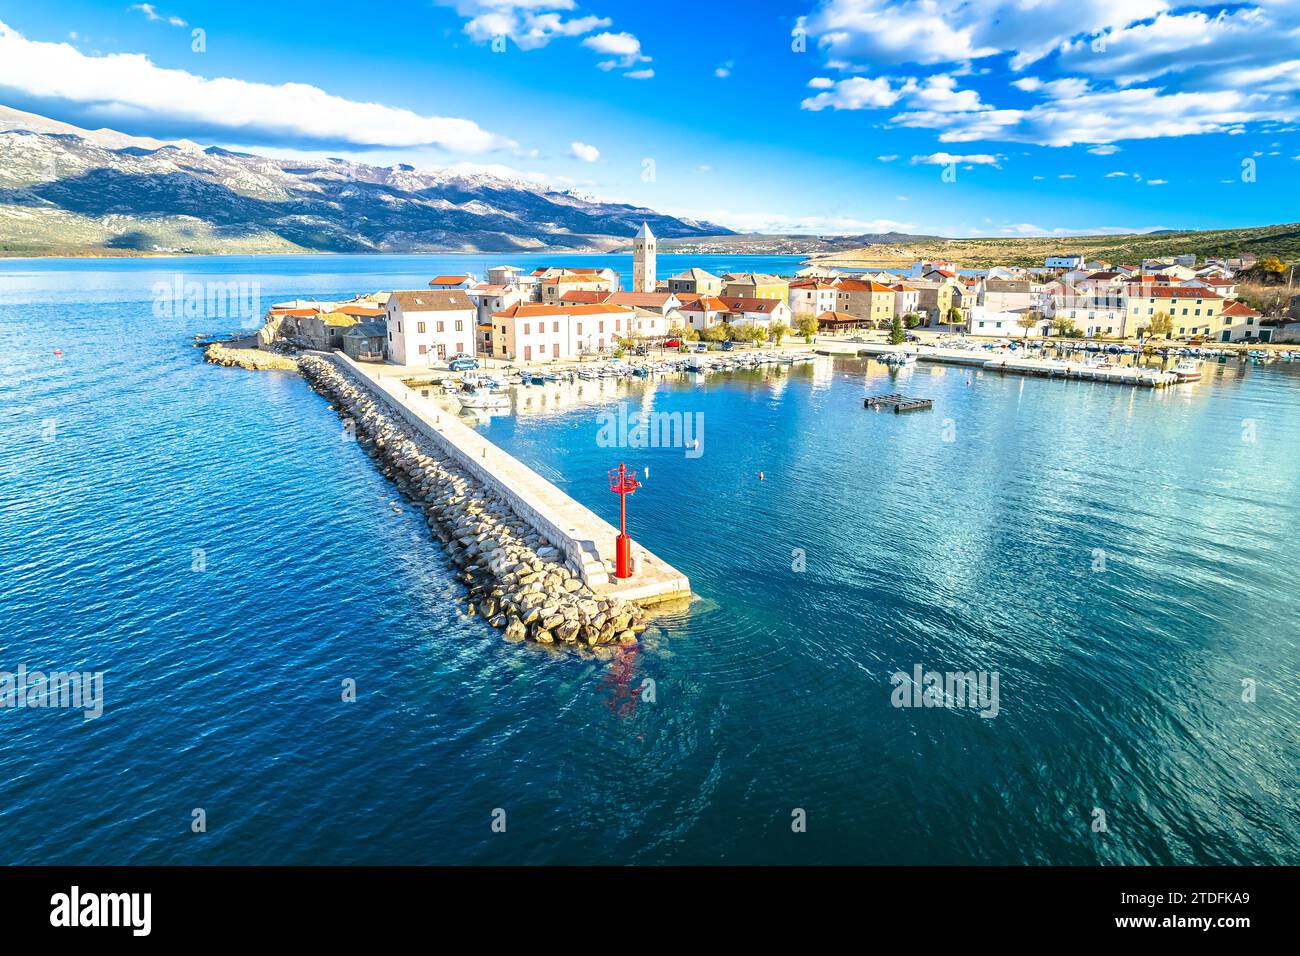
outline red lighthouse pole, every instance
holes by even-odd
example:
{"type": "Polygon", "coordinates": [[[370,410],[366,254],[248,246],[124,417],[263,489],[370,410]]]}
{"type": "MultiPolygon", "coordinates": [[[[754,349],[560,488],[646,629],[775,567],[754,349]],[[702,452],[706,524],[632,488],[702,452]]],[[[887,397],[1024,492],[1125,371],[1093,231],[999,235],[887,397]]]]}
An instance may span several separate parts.
{"type": "Polygon", "coordinates": [[[633,475],[628,473],[625,464],[621,463],[617,470],[611,469],[608,473],[610,490],[620,496],[620,532],[616,539],[616,566],[615,577],[623,580],[632,576],[631,561],[631,540],[627,533],[626,520],[626,498],[639,487],[639,483],[633,475]]]}

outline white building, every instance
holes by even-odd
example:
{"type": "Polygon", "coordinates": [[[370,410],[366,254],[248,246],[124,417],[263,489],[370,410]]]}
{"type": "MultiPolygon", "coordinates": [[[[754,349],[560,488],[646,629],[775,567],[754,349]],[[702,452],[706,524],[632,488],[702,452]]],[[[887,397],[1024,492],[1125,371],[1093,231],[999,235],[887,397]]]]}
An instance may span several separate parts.
{"type": "Polygon", "coordinates": [[[464,290],[444,291],[394,291],[385,306],[389,357],[391,361],[403,365],[430,365],[459,354],[473,354],[475,350],[476,308],[464,290]]]}
{"type": "Polygon", "coordinates": [[[1074,270],[1080,270],[1085,264],[1085,257],[1081,255],[1069,255],[1065,256],[1050,256],[1045,258],[1045,268],[1049,269],[1074,270]]]}
{"type": "Polygon", "coordinates": [[[633,240],[634,258],[633,283],[630,291],[636,293],[651,293],[655,291],[656,283],[656,254],[657,240],[647,223],[644,222],[633,240]]]}
{"type": "Polygon", "coordinates": [[[789,288],[789,304],[793,314],[799,316],[807,314],[818,316],[825,312],[835,312],[837,305],[837,290],[840,279],[811,278],[793,281],[789,288]]]}
{"type": "Polygon", "coordinates": [[[467,297],[476,305],[476,322],[480,324],[490,323],[492,315],[508,308],[523,299],[521,292],[514,284],[501,285],[484,283],[465,290],[467,297]]]}
{"type": "Polygon", "coordinates": [[[909,314],[914,313],[920,315],[919,299],[920,293],[918,289],[904,283],[895,283],[889,287],[895,292],[895,314],[901,317],[905,317],[909,314]]]}
{"type": "Polygon", "coordinates": [[[633,309],[602,304],[565,306],[542,304],[518,303],[491,317],[492,354],[494,358],[526,362],[572,360],[582,354],[609,351],[617,345],[616,340],[637,333],[636,320],[646,321],[633,309]]]}

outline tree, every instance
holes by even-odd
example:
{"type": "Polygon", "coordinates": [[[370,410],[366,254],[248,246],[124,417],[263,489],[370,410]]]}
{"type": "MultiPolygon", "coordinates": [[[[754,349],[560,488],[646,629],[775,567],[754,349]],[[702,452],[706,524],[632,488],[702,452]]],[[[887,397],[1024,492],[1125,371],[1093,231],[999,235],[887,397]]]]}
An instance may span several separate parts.
{"type": "Polygon", "coordinates": [[[922,321],[921,317],[915,312],[909,312],[903,317],[907,328],[912,329],[918,327],[922,321]]]}
{"type": "Polygon", "coordinates": [[[1040,319],[1037,313],[1032,311],[1023,313],[1016,319],[1017,323],[1024,331],[1024,337],[1027,338],[1031,330],[1036,327],[1040,319]]]}
{"type": "Polygon", "coordinates": [[[1163,338],[1167,338],[1172,334],[1173,326],[1173,321],[1170,315],[1162,311],[1153,314],[1146,328],[1147,336],[1158,336],[1163,338]]]}
{"type": "Polygon", "coordinates": [[[963,317],[960,309],[956,306],[951,306],[947,314],[948,322],[951,324],[961,324],[963,321],[963,317]]]}
{"type": "Polygon", "coordinates": [[[730,327],[724,322],[720,322],[706,328],[700,337],[705,341],[710,342],[722,342],[731,338],[730,327]]]}
{"type": "Polygon", "coordinates": [[[1058,336],[1068,337],[1074,334],[1075,328],[1075,322],[1071,319],[1061,316],[1057,316],[1054,321],[1055,331],[1058,336]]]}
{"type": "Polygon", "coordinates": [[[895,315],[892,321],[889,336],[889,340],[892,345],[899,345],[904,343],[906,339],[906,334],[901,317],[895,315]]]}
{"type": "Polygon", "coordinates": [[[779,346],[784,336],[791,331],[789,326],[782,322],[771,323],[768,329],[768,333],[774,343],[779,346]]]}
{"type": "Polygon", "coordinates": [[[806,313],[797,320],[797,330],[804,338],[806,343],[811,344],[818,329],[818,323],[816,317],[806,313]]]}
{"type": "Polygon", "coordinates": [[[684,341],[696,342],[700,340],[700,332],[692,326],[686,328],[682,331],[681,338],[684,341]]]}

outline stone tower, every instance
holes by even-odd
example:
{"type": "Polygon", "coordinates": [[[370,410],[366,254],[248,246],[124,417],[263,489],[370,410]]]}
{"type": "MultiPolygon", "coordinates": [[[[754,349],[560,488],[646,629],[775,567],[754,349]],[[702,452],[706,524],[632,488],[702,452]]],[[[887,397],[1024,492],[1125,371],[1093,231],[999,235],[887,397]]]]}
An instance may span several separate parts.
{"type": "Polygon", "coordinates": [[[657,239],[644,221],[634,240],[634,266],[632,291],[637,293],[654,292],[656,283],[656,251],[657,239]]]}

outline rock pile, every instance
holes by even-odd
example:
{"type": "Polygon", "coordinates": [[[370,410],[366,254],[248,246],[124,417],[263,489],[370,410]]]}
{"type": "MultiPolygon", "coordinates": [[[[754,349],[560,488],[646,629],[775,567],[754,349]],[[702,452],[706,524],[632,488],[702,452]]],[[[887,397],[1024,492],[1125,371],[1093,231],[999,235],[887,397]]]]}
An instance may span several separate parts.
{"type": "Polygon", "coordinates": [[[298,364],[293,357],[257,349],[245,348],[232,348],[220,343],[214,343],[205,349],[205,358],[208,362],[226,367],[234,367],[250,370],[273,370],[294,371],[298,369],[298,364]]]}
{"type": "Polygon", "coordinates": [[[632,602],[598,596],[565,563],[563,553],[513,512],[508,501],[473,477],[408,426],[386,400],[352,378],[327,359],[307,354],[298,359],[299,368],[316,389],[328,398],[345,422],[349,421],[359,443],[406,496],[422,508],[429,528],[441,540],[467,589],[465,613],[482,618],[503,633],[505,640],[571,648],[605,657],[613,655],[615,646],[635,644],[647,625],[648,612],[632,602]]]}

